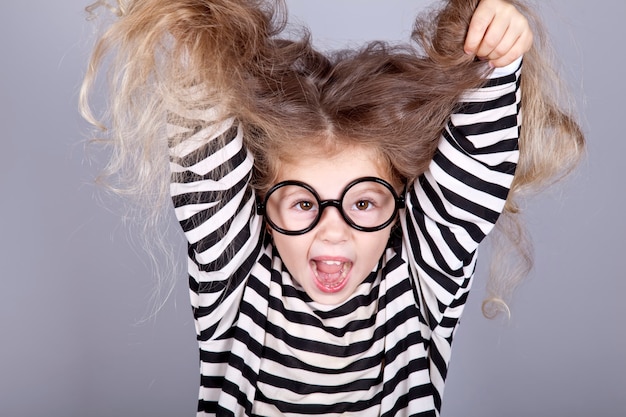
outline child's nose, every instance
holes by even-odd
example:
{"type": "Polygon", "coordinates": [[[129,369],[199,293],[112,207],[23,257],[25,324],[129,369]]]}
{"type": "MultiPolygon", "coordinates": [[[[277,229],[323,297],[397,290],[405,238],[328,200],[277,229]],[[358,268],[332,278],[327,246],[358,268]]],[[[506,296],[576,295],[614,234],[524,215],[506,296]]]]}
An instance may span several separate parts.
{"type": "Polygon", "coordinates": [[[337,243],[345,241],[348,237],[350,230],[350,226],[346,223],[337,207],[329,206],[323,212],[317,227],[319,231],[318,233],[321,239],[333,243],[337,243]]]}

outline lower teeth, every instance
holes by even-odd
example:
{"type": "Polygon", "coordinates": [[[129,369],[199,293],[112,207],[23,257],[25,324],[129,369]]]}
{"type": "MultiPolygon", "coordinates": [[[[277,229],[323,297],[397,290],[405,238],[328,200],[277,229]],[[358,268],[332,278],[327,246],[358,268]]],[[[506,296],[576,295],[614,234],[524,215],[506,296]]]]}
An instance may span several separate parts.
{"type": "Polygon", "coordinates": [[[317,269],[317,264],[313,261],[313,268],[316,276],[319,281],[327,288],[332,289],[340,286],[344,281],[346,277],[347,273],[350,269],[352,263],[343,263],[341,270],[338,273],[334,274],[322,273],[317,269]]]}

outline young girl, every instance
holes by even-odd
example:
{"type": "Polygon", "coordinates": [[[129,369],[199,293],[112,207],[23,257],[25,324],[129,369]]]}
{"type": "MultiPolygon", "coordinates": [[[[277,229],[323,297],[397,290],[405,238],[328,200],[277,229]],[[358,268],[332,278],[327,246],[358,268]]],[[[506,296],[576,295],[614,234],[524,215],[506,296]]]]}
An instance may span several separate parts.
{"type": "MultiPolygon", "coordinates": [[[[533,32],[520,4],[498,0],[448,0],[438,12],[417,20],[411,45],[391,46],[378,42],[357,50],[324,54],[314,49],[306,32],[296,41],[279,37],[285,27],[281,3],[247,0],[142,0],[119,4],[119,19],[97,45],[83,91],[84,100],[103,54],[114,48],[117,54],[113,66],[112,122],[115,151],[110,172],[134,169],[129,191],[163,198],[168,144],[171,175],[170,192],[178,219],[189,242],[189,285],[199,344],[202,374],[198,415],[286,415],[433,416],[439,414],[453,336],[473,281],[477,247],[501,216],[505,220],[516,212],[510,191],[529,187],[570,168],[584,144],[578,127],[549,97],[541,74],[550,74],[540,54],[531,48],[533,32]],[[168,120],[165,134],[159,121],[168,120]],[[518,148],[522,118],[524,131],[518,148]]],[[[513,226],[510,244],[522,246],[513,226]]],[[[83,101],[86,117],[95,121],[83,101]]],[[[496,287],[508,278],[495,277],[496,287]]]]}

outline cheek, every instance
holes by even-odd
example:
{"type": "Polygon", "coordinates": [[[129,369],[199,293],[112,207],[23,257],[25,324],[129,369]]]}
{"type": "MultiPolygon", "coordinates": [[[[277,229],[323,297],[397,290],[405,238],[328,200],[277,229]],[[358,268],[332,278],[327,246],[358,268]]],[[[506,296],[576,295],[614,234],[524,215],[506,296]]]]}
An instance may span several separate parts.
{"type": "Polygon", "coordinates": [[[359,246],[360,258],[365,262],[369,263],[369,271],[371,271],[378,262],[383,254],[387,245],[390,235],[390,227],[380,231],[372,233],[368,233],[364,236],[359,246]]]}
{"type": "Polygon", "coordinates": [[[297,274],[297,271],[308,265],[308,248],[307,241],[304,235],[300,236],[288,236],[275,232],[273,234],[273,239],[274,245],[280,256],[284,265],[289,271],[294,278],[297,274]]]}

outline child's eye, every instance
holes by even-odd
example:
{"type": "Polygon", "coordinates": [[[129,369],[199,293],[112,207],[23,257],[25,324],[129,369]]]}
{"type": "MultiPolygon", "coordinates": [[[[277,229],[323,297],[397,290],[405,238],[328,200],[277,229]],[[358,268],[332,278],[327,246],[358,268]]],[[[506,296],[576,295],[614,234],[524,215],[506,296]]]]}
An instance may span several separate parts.
{"type": "Polygon", "coordinates": [[[315,206],[313,202],[305,200],[301,201],[298,201],[293,207],[298,210],[306,211],[310,211],[314,209],[315,206]]]}
{"type": "Polygon", "coordinates": [[[364,211],[375,208],[374,207],[374,204],[370,201],[366,200],[360,200],[355,203],[355,208],[360,211],[364,211]]]}

